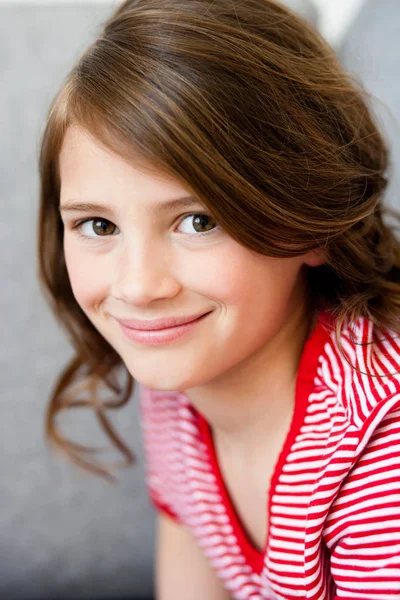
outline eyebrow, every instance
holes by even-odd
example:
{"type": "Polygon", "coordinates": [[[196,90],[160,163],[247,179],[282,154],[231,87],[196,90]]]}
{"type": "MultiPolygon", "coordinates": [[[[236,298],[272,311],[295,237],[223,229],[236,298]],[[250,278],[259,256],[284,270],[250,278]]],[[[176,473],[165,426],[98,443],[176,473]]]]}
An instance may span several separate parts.
{"type": "MultiPolygon", "coordinates": [[[[71,199],[64,202],[59,208],[60,213],[72,213],[77,212],[94,213],[98,211],[115,219],[116,215],[113,209],[105,205],[91,202],[83,202],[71,199]]],[[[186,196],[184,197],[170,200],[162,203],[158,203],[154,205],[153,210],[156,216],[159,216],[169,212],[177,208],[184,208],[200,202],[193,196],[186,196]]]]}

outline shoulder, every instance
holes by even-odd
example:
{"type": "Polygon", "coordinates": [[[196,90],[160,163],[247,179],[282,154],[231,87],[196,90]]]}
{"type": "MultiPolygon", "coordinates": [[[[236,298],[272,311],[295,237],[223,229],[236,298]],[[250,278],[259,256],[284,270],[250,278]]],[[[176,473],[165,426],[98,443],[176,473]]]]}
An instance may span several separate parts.
{"type": "Polygon", "coordinates": [[[169,451],[174,445],[175,449],[185,441],[185,432],[194,433],[198,428],[197,420],[194,408],[190,404],[187,396],[184,392],[174,391],[165,391],[155,390],[141,385],[139,394],[140,402],[140,408],[141,428],[143,433],[144,443],[149,451],[154,451],[163,446],[162,453],[166,460],[169,458],[169,451]]]}
{"type": "Polygon", "coordinates": [[[140,409],[143,427],[151,423],[156,425],[158,423],[164,426],[169,425],[172,432],[178,421],[188,422],[195,421],[195,416],[194,411],[189,402],[187,396],[184,392],[174,391],[163,391],[153,389],[140,385],[139,389],[140,409]]]}
{"type": "Polygon", "coordinates": [[[346,408],[349,423],[344,439],[332,453],[328,466],[321,481],[325,488],[331,487],[333,500],[323,526],[323,538],[330,552],[330,568],[340,595],[347,598],[350,591],[353,597],[360,588],[360,573],[364,573],[362,589],[366,597],[386,598],[388,590],[400,590],[398,541],[400,533],[400,498],[398,482],[400,455],[400,341],[398,333],[385,329],[377,329],[368,319],[360,318],[354,325],[343,330],[342,341],[348,359],[361,373],[351,367],[337,355],[338,350],[335,341],[331,340],[328,352],[336,379],[339,383],[337,396],[346,408]],[[380,588],[377,582],[386,582],[380,588]]]}
{"type": "Polygon", "coordinates": [[[150,499],[157,510],[166,513],[176,521],[181,522],[185,501],[182,491],[182,481],[184,465],[184,451],[198,434],[198,428],[195,413],[185,393],[177,391],[159,391],[140,385],[140,415],[144,452],[146,481],[150,499]]]}
{"type": "Polygon", "coordinates": [[[329,388],[344,411],[348,421],[356,429],[362,429],[375,420],[383,417],[400,398],[400,334],[386,328],[377,328],[372,321],[364,317],[360,317],[353,323],[346,322],[342,329],[339,340],[336,339],[334,324],[319,360],[318,375],[321,384],[329,388]]]}

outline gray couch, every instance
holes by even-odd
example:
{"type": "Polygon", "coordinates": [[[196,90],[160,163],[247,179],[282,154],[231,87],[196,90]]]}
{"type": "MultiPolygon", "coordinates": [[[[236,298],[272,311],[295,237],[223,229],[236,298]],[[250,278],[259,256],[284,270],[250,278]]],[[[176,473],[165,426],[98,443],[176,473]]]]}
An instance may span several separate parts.
{"type": "MultiPolygon", "coordinates": [[[[138,400],[136,391],[127,407],[115,412],[110,418],[124,439],[136,453],[138,466],[120,473],[118,486],[113,486],[94,476],[87,475],[50,453],[44,442],[44,414],[50,391],[61,369],[72,354],[72,350],[50,312],[40,292],[36,275],[36,231],[38,200],[37,161],[40,137],[48,105],[70,66],[94,36],[115,3],[94,4],[0,4],[0,198],[3,217],[0,238],[2,339],[0,359],[1,407],[0,429],[3,450],[0,461],[0,598],[5,600],[117,598],[151,598],[153,594],[153,572],[155,513],[148,499],[144,477],[144,461],[138,417],[138,400]]],[[[384,117],[393,146],[396,164],[400,165],[400,85],[398,80],[400,48],[400,6],[397,0],[369,0],[353,23],[339,52],[344,63],[364,78],[372,92],[392,109],[393,117],[384,117]]],[[[82,410],[68,415],[62,429],[76,441],[95,446],[110,446],[92,415],[82,410]]],[[[291,0],[290,4],[315,22],[318,14],[306,0],[291,0]]],[[[389,203],[399,206],[398,185],[392,185],[389,203]]],[[[105,460],[117,458],[106,454],[105,460]]]]}

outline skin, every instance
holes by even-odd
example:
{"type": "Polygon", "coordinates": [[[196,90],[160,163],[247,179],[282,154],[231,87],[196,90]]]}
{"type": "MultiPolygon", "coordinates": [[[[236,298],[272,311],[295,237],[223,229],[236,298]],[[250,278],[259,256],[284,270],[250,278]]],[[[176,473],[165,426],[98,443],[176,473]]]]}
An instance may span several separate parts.
{"type": "MultiPolygon", "coordinates": [[[[93,212],[61,212],[64,225],[64,251],[72,289],[77,302],[93,324],[120,356],[135,380],[147,387],[160,390],[184,390],[193,404],[208,421],[219,443],[244,461],[259,452],[268,431],[270,440],[281,438],[289,426],[293,409],[295,384],[299,360],[310,326],[305,313],[305,270],[322,264],[323,258],[318,250],[293,258],[275,258],[259,255],[240,245],[221,229],[215,229],[209,236],[200,236],[192,218],[181,216],[193,212],[208,212],[197,200],[192,207],[175,210],[156,219],[153,208],[167,200],[189,195],[189,191],[180,183],[160,173],[144,172],[108,150],[78,127],[72,125],[66,133],[59,158],[61,183],[60,208],[73,201],[90,202],[105,205],[116,213],[113,218],[101,208],[93,212]],[[211,314],[189,334],[171,343],[150,347],[128,340],[115,318],[133,318],[146,319],[197,314],[212,310],[211,314]],[[93,221],[82,226],[83,239],[73,227],[78,221],[93,218],[110,220],[108,235],[98,235],[99,228],[93,230],[93,221]]],[[[218,226],[211,219],[209,229],[218,226]]]]}

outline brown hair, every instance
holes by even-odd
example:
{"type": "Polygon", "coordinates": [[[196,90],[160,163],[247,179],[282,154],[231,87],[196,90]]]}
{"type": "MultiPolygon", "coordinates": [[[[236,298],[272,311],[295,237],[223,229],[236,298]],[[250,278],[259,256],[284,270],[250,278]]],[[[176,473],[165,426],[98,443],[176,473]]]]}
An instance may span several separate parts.
{"type": "Polygon", "coordinates": [[[307,269],[310,309],[324,308],[336,316],[336,334],[338,338],[345,319],[351,322],[364,315],[378,326],[400,331],[400,242],[383,219],[382,197],[387,184],[388,151],[368,106],[369,96],[359,84],[344,73],[331,48],[311,26],[283,6],[270,0],[127,0],[114,11],[99,36],[71,70],[51,106],[43,136],[40,156],[41,200],[39,220],[39,276],[54,313],[72,341],[76,357],[65,367],[52,393],[47,413],[46,440],[77,464],[114,482],[111,471],[85,456],[93,450],[64,439],[54,425],[57,414],[67,407],[92,406],[111,439],[130,465],[135,460],[131,451],[118,437],[105,415],[105,409],[122,407],[131,396],[134,382],[122,361],[81,310],[72,293],[63,252],[63,225],[58,211],[60,185],[58,157],[66,128],[75,123],[119,155],[147,163],[179,180],[205,205],[221,227],[239,243],[262,255],[290,257],[323,247],[327,255],[323,266],[307,269]],[[114,399],[100,401],[100,390],[112,392],[114,399]],[[121,367],[128,378],[122,385],[117,374],[121,367]],[[77,398],[80,391],[87,393],[86,399],[77,398]]]}

